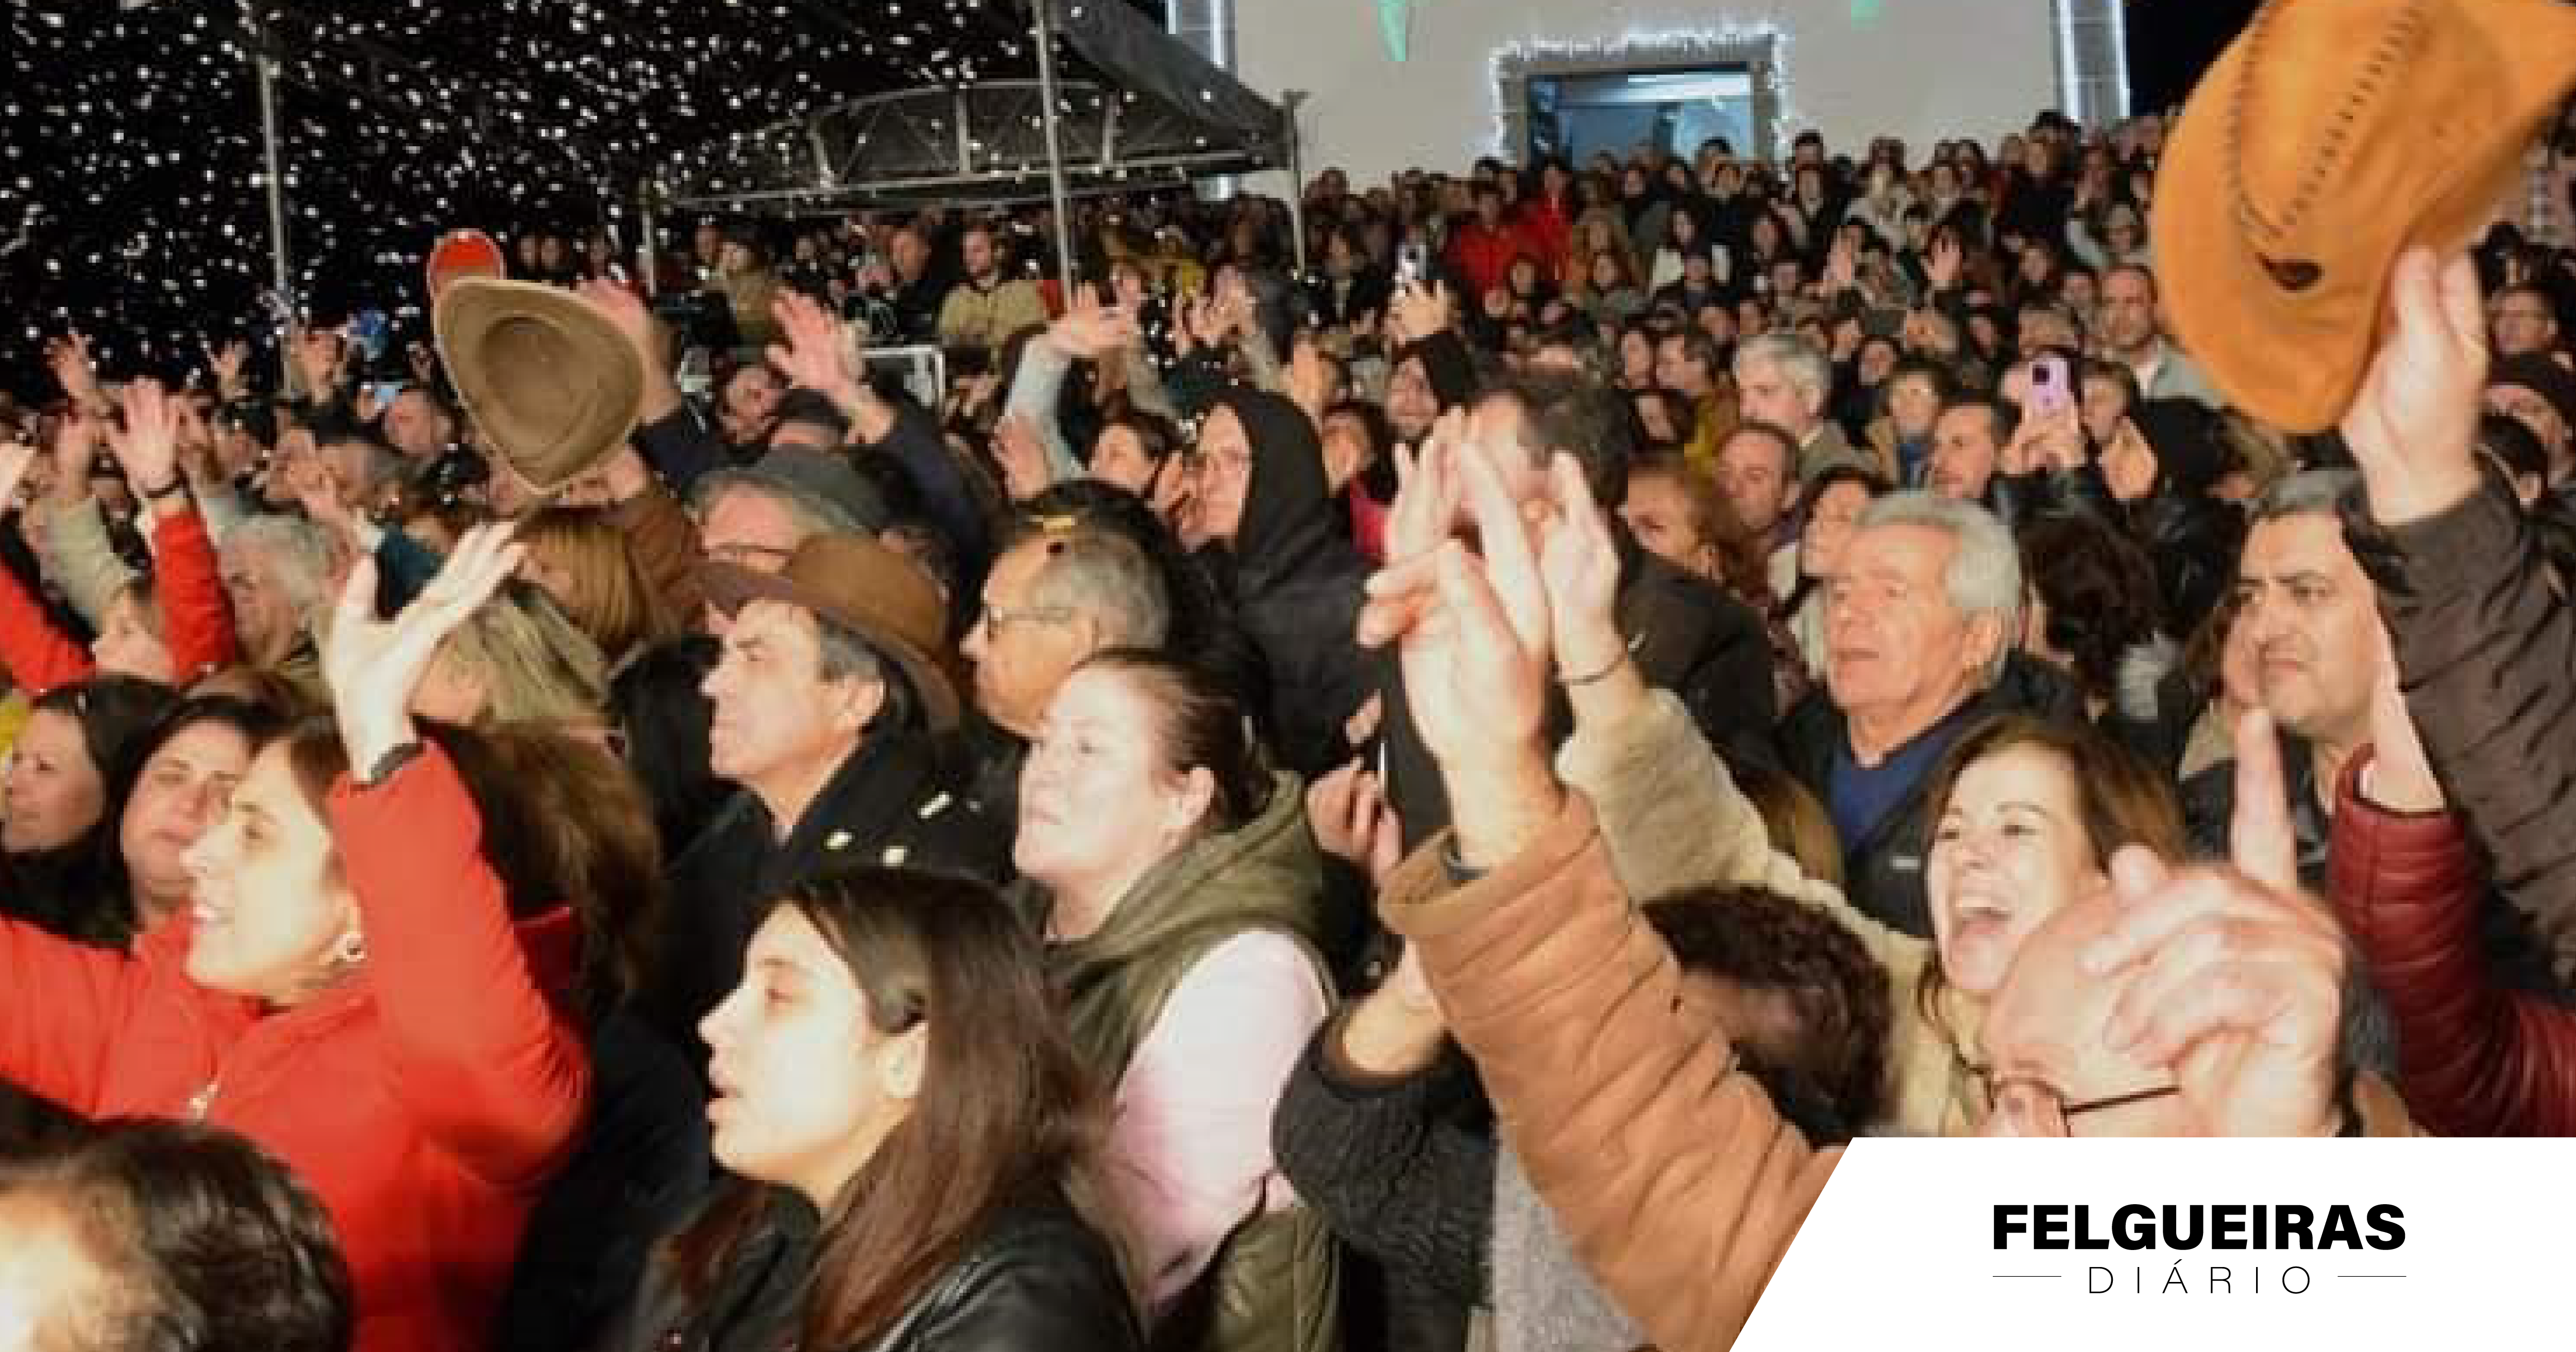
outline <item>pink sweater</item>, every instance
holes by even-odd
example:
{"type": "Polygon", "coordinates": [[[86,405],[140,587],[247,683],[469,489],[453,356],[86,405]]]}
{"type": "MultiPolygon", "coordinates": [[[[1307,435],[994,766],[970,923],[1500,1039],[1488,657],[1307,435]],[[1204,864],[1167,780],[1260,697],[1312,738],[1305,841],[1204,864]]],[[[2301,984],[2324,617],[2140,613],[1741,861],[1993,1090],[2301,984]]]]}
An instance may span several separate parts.
{"type": "Polygon", "coordinates": [[[1252,930],[1211,948],[1179,982],[1136,1051],[1119,1085],[1108,1150],[1121,1200],[1140,1247],[1152,1307],[1158,1314],[1190,1287],[1231,1231],[1256,1214],[1283,1209],[1296,1199],[1272,1156],[1271,1123],[1282,1087],[1328,1011],[1327,994],[1309,958],[1294,942],[1274,933],[1252,930]]]}

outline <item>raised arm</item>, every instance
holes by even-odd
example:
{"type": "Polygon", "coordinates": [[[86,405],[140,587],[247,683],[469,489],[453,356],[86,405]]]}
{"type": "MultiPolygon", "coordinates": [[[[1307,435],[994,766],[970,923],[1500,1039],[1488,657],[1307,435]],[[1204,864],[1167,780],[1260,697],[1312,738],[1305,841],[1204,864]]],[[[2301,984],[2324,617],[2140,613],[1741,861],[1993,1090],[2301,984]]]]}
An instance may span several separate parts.
{"type": "Polygon", "coordinates": [[[522,552],[500,527],[469,531],[430,586],[390,622],[374,618],[375,564],[362,559],[342,590],[322,657],[353,775],[330,794],[329,813],[341,860],[358,903],[396,1091],[464,1168],[500,1187],[534,1187],[569,1152],[583,1117],[590,1083],[589,1062],[575,1031],[537,986],[510,915],[502,883],[480,853],[480,819],[452,765],[435,749],[396,755],[419,744],[408,701],[443,637],[470,616],[518,566],[522,552]],[[378,782],[377,772],[390,761],[400,767],[378,782]]]}
{"type": "Polygon", "coordinates": [[[2472,449],[2486,369],[2484,322],[2474,269],[2464,254],[2442,261],[2420,248],[2399,259],[2391,288],[2392,326],[2342,427],[2367,483],[2369,512],[2386,530],[2385,545],[2363,540],[2356,552],[2377,583],[2410,712],[2433,768],[2471,836],[2490,856],[2495,886],[2536,925],[2563,976],[2576,972],[2576,730],[2576,623],[2526,519],[2502,488],[2484,483],[2472,449]]]}
{"type": "Polygon", "coordinates": [[[1461,473],[1478,525],[1481,560],[1453,539],[1374,578],[1363,638],[1399,642],[1406,687],[1450,795],[1457,832],[1455,863],[1469,882],[1442,895],[1449,860],[1426,851],[1380,905],[1388,924],[1416,943],[1456,1038],[1476,1060],[1511,1143],[1589,1269],[1661,1347],[1692,1352],[1729,1346],[1840,1155],[1814,1152],[1738,1065],[1724,1030],[1683,1006],[1677,962],[1616,882],[1583,798],[1565,793],[1549,771],[1540,736],[1552,642],[1547,598],[1516,506],[1484,460],[1434,439],[1435,454],[1412,475],[1461,473]]]}
{"type": "MultiPolygon", "coordinates": [[[[15,571],[0,567],[0,666],[5,666],[12,681],[32,697],[87,677],[95,666],[87,650],[62,633],[15,571]]],[[[35,454],[34,448],[20,443],[0,443],[0,504],[11,500],[35,454]]]]}
{"type": "Polygon", "coordinates": [[[111,438],[111,446],[152,520],[156,572],[155,591],[163,617],[163,630],[175,683],[182,686],[238,660],[239,650],[229,604],[206,523],[191,500],[177,462],[177,432],[181,401],[164,393],[158,383],[147,379],[130,382],[125,391],[126,426],[122,438],[111,438]]]}
{"type": "MultiPolygon", "coordinates": [[[[0,918],[0,983],[9,991],[10,1010],[0,1021],[0,1078],[84,1116],[92,1112],[104,1082],[106,1064],[147,981],[143,965],[125,953],[67,940],[22,920],[0,918]]],[[[167,956],[174,965],[180,958],[175,950],[167,956]]],[[[158,942],[175,942],[175,937],[163,935],[158,942]]],[[[157,942],[149,934],[141,942],[157,942]]]]}
{"type": "Polygon", "coordinates": [[[103,438],[104,420],[78,413],[58,427],[52,453],[54,464],[53,484],[42,505],[47,524],[39,556],[46,573],[80,615],[94,625],[100,622],[115,594],[130,582],[135,572],[118,557],[109,539],[104,517],[91,488],[91,472],[103,438]]]}

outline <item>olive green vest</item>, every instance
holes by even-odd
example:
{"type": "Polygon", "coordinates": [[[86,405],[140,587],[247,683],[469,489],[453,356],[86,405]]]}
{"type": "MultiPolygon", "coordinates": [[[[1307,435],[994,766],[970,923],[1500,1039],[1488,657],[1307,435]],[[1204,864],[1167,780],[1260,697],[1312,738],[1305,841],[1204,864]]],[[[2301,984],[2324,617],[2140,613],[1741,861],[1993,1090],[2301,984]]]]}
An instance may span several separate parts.
{"type": "MultiPolygon", "coordinates": [[[[1329,970],[1314,948],[1322,864],[1303,811],[1303,785],[1283,773],[1258,818],[1235,831],[1194,841],[1154,867],[1122,898],[1100,930],[1087,939],[1050,946],[1050,967],[1066,999],[1073,1044],[1104,1083],[1115,1085],[1176,987],[1205,954],[1227,939],[1254,929],[1275,932],[1296,942],[1330,991],[1329,970]]],[[[1300,1205],[1278,1213],[1254,1215],[1230,1235],[1193,1288],[1159,1321],[1151,1342],[1157,1352],[1331,1352],[1338,1347],[1336,1258],[1332,1235],[1308,1209],[1300,1205]]]]}

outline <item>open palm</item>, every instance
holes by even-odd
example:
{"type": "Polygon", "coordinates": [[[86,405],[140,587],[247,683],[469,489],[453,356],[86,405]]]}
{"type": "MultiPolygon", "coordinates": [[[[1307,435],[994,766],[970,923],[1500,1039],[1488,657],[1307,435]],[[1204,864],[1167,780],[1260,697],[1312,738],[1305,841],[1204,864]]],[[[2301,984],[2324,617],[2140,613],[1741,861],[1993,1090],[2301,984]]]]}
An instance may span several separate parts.
{"type": "Polygon", "coordinates": [[[372,558],[362,559],[350,572],[321,645],[321,664],[352,764],[362,771],[414,735],[409,713],[411,699],[443,640],[474,614],[520,566],[525,548],[511,541],[513,526],[500,522],[469,529],[423,592],[389,620],[375,616],[376,569],[372,558]]]}

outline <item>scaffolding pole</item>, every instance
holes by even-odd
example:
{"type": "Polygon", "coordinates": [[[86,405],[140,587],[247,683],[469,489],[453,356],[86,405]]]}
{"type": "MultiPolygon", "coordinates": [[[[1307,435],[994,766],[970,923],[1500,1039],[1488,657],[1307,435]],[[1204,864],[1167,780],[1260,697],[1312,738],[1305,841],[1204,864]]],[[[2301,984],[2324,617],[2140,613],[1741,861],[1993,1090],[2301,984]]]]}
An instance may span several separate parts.
{"type": "Polygon", "coordinates": [[[1304,215],[1304,180],[1302,160],[1302,139],[1298,119],[1299,109],[1309,96],[1302,90],[1283,91],[1281,102],[1286,143],[1285,148],[1289,181],[1286,197],[1290,218],[1295,268],[1301,276],[1308,272],[1309,254],[1304,215]]]}
{"type": "Polygon", "coordinates": [[[268,50],[269,31],[255,6],[245,6],[255,40],[252,52],[262,132],[266,193],[274,287],[282,309],[292,312],[293,292],[283,169],[276,91],[278,64],[268,50]]]}
{"type": "Polygon", "coordinates": [[[1053,47],[1054,35],[1053,0],[1031,0],[1035,21],[1035,34],[1049,195],[1052,208],[1059,267],[1058,278],[1068,302],[1077,283],[1073,231],[1061,140],[1059,99],[1053,47]]]}

